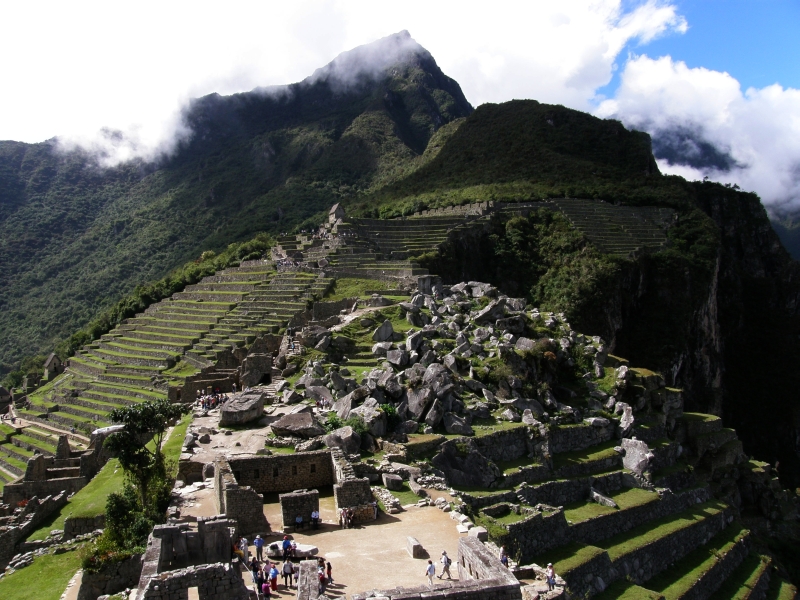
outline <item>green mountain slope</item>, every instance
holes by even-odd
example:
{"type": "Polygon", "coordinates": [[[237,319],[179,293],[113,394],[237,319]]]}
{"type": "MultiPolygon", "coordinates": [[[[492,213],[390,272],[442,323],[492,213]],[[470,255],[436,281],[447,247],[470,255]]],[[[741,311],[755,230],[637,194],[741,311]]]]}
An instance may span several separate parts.
{"type": "Polygon", "coordinates": [[[101,170],[92,156],[82,152],[61,153],[54,141],[37,144],[0,142],[0,370],[7,370],[24,355],[49,350],[55,341],[65,337],[141,283],[158,278],[207,249],[219,250],[261,232],[278,233],[293,227],[341,199],[401,178],[428,159],[422,155],[438,128],[473,111],[456,82],[444,75],[429,54],[404,32],[345,53],[301,83],[224,97],[214,94],[194,101],[183,116],[194,134],[174,155],[154,165],[135,162],[101,170]]]}

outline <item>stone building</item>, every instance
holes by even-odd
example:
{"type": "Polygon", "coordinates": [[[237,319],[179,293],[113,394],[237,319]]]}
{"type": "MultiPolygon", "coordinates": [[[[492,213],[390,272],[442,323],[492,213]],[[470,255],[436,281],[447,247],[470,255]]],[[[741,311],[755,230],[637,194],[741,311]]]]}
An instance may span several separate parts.
{"type": "Polygon", "coordinates": [[[47,358],[44,364],[44,370],[43,379],[49,382],[64,371],[64,367],[61,360],[55,353],[51,353],[47,358]]]}

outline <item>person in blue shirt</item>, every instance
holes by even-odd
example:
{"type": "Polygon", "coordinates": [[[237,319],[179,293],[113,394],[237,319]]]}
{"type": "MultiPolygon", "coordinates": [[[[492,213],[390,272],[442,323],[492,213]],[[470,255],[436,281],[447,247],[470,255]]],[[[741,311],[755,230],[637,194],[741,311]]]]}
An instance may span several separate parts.
{"type": "Polygon", "coordinates": [[[263,550],[264,542],[263,538],[258,534],[254,540],[254,545],[256,549],[256,557],[259,562],[263,562],[263,550]]]}

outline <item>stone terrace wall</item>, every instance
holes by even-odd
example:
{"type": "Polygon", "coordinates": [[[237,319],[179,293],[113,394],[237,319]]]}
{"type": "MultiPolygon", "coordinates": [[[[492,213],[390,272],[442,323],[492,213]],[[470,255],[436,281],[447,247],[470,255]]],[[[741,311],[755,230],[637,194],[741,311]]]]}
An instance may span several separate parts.
{"type": "Polygon", "coordinates": [[[491,461],[509,461],[518,459],[536,452],[537,450],[536,444],[540,441],[540,435],[537,429],[525,427],[517,427],[509,430],[503,430],[484,436],[472,438],[481,454],[491,461]]]}
{"type": "Polygon", "coordinates": [[[552,428],[549,432],[549,445],[551,453],[561,453],[581,450],[611,440],[614,435],[614,426],[610,424],[608,427],[597,427],[587,424],[575,424],[577,425],[560,426],[552,428]]]}
{"type": "Polygon", "coordinates": [[[365,478],[357,478],[351,464],[344,456],[340,449],[336,448],[331,450],[331,455],[336,481],[333,489],[336,511],[346,507],[354,510],[353,522],[371,521],[375,519],[375,510],[371,504],[374,500],[369,479],[365,478]]]}
{"type": "Polygon", "coordinates": [[[66,491],[66,495],[70,495],[82,489],[88,482],[88,477],[70,477],[36,481],[27,481],[20,479],[15,483],[7,484],[4,489],[3,499],[5,503],[14,506],[20,501],[34,497],[44,497],[58,494],[66,491]]]}
{"type": "Polygon", "coordinates": [[[98,529],[103,529],[105,525],[105,515],[101,514],[93,517],[67,517],[64,524],[64,539],[71,539],[80,535],[90,533],[98,529]]]}
{"type": "Polygon", "coordinates": [[[239,485],[248,485],[261,494],[290,492],[294,490],[316,488],[332,484],[336,481],[329,449],[288,455],[252,456],[229,458],[228,462],[239,485]]]}
{"type": "Polygon", "coordinates": [[[135,555],[123,561],[107,563],[97,572],[93,573],[83,570],[80,587],[78,591],[77,600],[96,600],[99,596],[115,594],[124,590],[135,587],[141,575],[143,560],[143,555],[135,555]]]}

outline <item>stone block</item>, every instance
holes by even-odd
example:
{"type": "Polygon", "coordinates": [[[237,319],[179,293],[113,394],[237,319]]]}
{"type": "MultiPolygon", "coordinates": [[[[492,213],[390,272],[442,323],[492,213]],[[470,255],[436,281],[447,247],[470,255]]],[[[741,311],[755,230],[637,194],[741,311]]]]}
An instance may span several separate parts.
{"type": "Polygon", "coordinates": [[[401,476],[387,473],[383,473],[382,477],[384,485],[387,489],[394,491],[399,491],[403,489],[403,480],[401,476]]]}
{"type": "Polygon", "coordinates": [[[265,396],[264,392],[243,392],[234,395],[220,407],[220,426],[233,426],[245,424],[259,419],[263,416],[265,396]]]}
{"type": "Polygon", "coordinates": [[[468,534],[469,536],[478,538],[480,541],[484,542],[488,541],[488,531],[483,527],[477,526],[470,529],[468,534]]]}
{"type": "Polygon", "coordinates": [[[407,539],[407,551],[412,558],[424,559],[427,555],[421,543],[414,537],[408,536],[407,539]]]}

